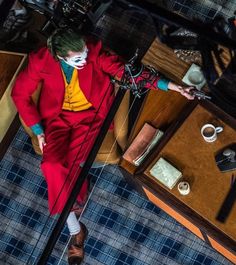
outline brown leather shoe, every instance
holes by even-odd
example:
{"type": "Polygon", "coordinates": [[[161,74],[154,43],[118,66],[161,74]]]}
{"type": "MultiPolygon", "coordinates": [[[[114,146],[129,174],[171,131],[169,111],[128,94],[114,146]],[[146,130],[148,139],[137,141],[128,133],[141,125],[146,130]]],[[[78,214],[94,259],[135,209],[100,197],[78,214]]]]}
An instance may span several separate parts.
{"type": "Polygon", "coordinates": [[[85,241],[88,234],[88,231],[85,225],[81,222],[79,222],[81,227],[81,231],[77,234],[72,236],[68,249],[68,261],[69,265],[77,265],[81,264],[81,263],[84,258],[84,241],[85,241]]]}

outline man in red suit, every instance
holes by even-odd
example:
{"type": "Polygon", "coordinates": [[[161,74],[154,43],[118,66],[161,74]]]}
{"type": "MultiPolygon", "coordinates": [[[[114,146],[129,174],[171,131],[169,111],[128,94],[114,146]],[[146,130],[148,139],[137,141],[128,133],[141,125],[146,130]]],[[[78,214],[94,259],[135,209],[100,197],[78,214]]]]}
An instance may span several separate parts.
{"type": "MultiPolygon", "coordinates": [[[[42,48],[30,54],[28,65],[19,75],[12,91],[12,97],[19,112],[26,125],[30,126],[37,136],[43,156],[41,168],[47,182],[48,188],[49,209],[51,214],[61,213],[80,171],[81,165],[85,160],[92,146],[103,121],[108,112],[113,100],[113,88],[110,82],[110,76],[121,77],[124,70],[124,64],[119,56],[103,51],[101,42],[87,39],[71,29],[60,29],[55,31],[48,40],[47,47],[42,48]],[[33,103],[31,97],[40,82],[42,86],[38,107],[33,103]]],[[[72,239],[69,249],[69,264],[80,264],[84,256],[83,244],[87,233],[86,226],[77,220],[74,210],[68,216],[67,223],[72,239]]],[[[190,88],[184,89],[165,79],[157,77],[154,89],[175,90],[190,99],[194,98],[189,93],[190,88]]],[[[83,204],[86,199],[88,182],[85,182],[77,199],[78,204],[83,204]]]]}

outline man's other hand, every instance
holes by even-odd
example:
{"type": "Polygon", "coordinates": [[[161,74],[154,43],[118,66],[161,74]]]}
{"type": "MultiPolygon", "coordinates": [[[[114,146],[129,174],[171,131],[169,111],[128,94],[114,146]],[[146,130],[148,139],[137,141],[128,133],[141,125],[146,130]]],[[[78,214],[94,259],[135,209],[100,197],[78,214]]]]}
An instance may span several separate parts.
{"type": "Polygon", "coordinates": [[[39,134],[38,136],[37,134],[38,144],[39,142],[39,147],[42,153],[43,153],[43,149],[46,144],[45,137],[45,135],[43,134],[39,134]]]}

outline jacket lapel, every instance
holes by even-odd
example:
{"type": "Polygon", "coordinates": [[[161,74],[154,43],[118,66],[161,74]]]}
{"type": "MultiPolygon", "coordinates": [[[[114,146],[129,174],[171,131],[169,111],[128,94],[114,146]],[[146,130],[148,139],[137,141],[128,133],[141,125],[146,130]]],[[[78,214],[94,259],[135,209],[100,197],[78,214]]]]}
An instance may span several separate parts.
{"type": "Polygon", "coordinates": [[[48,90],[50,87],[50,92],[60,104],[62,104],[64,97],[65,90],[65,86],[63,76],[61,70],[60,62],[55,60],[51,57],[47,62],[47,63],[42,71],[42,75],[44,76],[44,80],[49,83],[48,90]]]}
{"type": "Polygon", "coordinates": [[[92,95],[91,96],[92,86],[92,78],[93,78],[92,74],[93,70],[93,66],[91,62],[90,64],[88,61],[88,63],[83,69],[79,70],[78,69],[78,74],[80,87],[88,101],[90,100],[92,95]]]}

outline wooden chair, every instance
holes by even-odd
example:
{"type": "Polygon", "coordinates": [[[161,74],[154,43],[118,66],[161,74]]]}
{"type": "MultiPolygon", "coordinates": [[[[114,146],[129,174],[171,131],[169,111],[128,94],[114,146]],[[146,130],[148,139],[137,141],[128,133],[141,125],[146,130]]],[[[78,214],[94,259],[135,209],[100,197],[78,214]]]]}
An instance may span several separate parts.
{"type": "MultiPolygon", "coordinates": [[[[98,153],[95,162],[104,162],[112,164],[118,163],[122,152],[125,148],[127,143],[128,129],[128,120],[127,116],[129,107],[129,100],[130,96],[128,91],[127,91],[115,116],[114,121],[114,129],[108,131],[98,153]]],[[[31,137],[31,141],[34,149],[37,154],[42,155],[41,151],[39,147],[37,137],[33,133],[30,127],[25,124],[21,117],[20,118],[21,123],[27,134],[31,137]]],[[[32,100],[36,105],[38,101],[40,96],[41,84],[39,84],[37,89],[32,96],[32,100]]]]}

